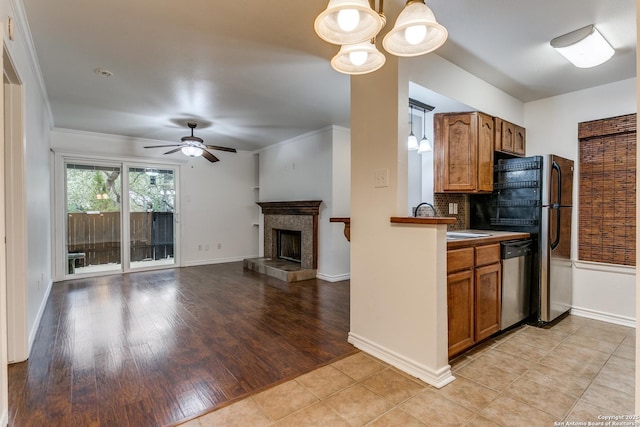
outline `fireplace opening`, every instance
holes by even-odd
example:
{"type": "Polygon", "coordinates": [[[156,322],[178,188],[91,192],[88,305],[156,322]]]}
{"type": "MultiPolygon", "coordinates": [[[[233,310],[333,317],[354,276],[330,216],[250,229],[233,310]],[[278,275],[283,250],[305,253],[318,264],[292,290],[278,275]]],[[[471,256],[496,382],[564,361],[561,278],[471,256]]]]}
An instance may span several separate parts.
{"type": "Polygon", "coordinates": [[[285,230],[277,230],[276,236],[277,236],[276,242],[277,254],[277,258],[300,263],[302,262],[302,246],[301,231],[285,230]]]}

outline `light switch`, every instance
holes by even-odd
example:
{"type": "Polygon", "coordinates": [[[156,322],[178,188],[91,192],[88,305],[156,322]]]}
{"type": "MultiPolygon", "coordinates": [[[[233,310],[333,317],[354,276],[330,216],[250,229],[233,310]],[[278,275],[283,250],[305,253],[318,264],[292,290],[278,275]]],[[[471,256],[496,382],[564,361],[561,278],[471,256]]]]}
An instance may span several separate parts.
{"type": "Polygon", "coordinates": [[[379,169],[374,171],[374,187],[376,188],[387,187],[389,186],[389,172],[387,168],[383,169],[379,169]]]}

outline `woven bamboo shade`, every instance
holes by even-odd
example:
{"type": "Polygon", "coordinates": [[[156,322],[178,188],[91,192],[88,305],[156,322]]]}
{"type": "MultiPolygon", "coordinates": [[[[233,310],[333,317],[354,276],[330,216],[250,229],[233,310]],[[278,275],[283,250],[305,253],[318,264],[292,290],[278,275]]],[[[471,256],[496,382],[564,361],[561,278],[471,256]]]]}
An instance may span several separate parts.
{"type": "Polygon", "coordinates": [[[636,175],[636,113],[578,124],[579,144],[579,198],[578,225],[579,229],[578,254],[580,260],[634,266],[635,262],[636,222],[636,199],[635,195],[636,175]]]}

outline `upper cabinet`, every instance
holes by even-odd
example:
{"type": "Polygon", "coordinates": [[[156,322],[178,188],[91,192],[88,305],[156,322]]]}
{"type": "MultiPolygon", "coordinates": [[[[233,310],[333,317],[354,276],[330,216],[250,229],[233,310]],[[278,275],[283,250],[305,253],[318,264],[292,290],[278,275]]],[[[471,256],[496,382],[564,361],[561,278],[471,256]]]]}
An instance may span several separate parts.
{"type": "Polygon", "coordinates": [[[518,156],[525,156],[526,148],[526,140],[525,129],[522,127],[498,118],[494,118],[495,124],[495,150],[498,151],[511,154],[518,156]]]}
{"type": "Polygon", "coordinates": [[[435,163],[435,192],[473,193],[488,192],[493,191],[493,162],[494,140],[496,133],[493,117],[479,112],[470,112],[466,113],[442,113],[434,115],[435,135],[435,145],[434,149],[435,163]]]}

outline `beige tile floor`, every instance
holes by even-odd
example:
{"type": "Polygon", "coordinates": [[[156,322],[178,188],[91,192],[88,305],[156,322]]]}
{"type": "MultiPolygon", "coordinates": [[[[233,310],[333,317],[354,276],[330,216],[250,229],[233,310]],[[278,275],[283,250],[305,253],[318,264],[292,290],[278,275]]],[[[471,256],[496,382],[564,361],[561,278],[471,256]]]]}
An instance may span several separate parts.
{"type": "Polygon", "coordinates": [[[436,389],[362,352],[353,355],[186,423],[182,427],[237,426],[403,426],[549,426],[572,425],[567,421],[590,423],[601,421],[600,415],[632,415],[634,408],[635,360],[635,329],[570,315],[551,328],[545,329],[525,326],[490,341],[453,361],[452,368],[456,380],[443,388],[436,389]]]}

